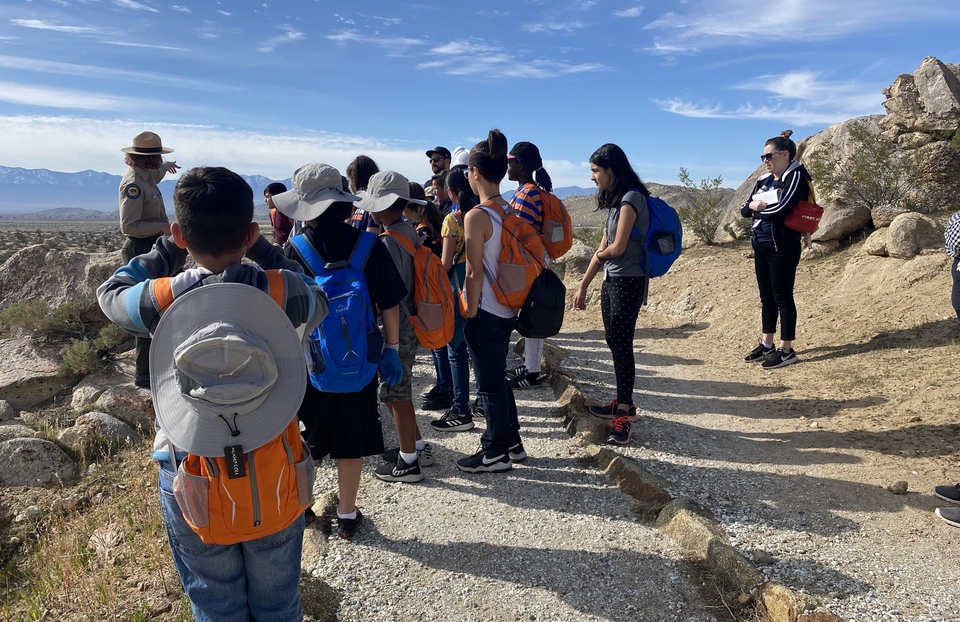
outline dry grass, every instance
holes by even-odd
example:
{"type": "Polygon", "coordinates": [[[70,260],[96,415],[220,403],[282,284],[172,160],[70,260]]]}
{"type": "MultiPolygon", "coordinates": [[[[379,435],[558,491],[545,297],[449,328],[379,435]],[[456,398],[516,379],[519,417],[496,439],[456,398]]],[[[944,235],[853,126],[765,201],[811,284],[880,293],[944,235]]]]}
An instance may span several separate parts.
{"type": "MultiPolygon", "coordinates": [[[[18,538],[24,543],[3,569],[4,596],[0,610],[3,619],[21,621],[47,619],[70,620],[192,620],[191,614],[172,561],[160,513],[156,481],[156,468],[150,457],[149,444],[144,443],[101,460],[72,490],[81,497],[77,508],[66,513],[45,512],[32,524],[19,523],[19,535],[8,532],[5,539],[18,538]]],[[[70,495],[69,489],[61,489],[54,494],[61,499],[70,495]]]]}

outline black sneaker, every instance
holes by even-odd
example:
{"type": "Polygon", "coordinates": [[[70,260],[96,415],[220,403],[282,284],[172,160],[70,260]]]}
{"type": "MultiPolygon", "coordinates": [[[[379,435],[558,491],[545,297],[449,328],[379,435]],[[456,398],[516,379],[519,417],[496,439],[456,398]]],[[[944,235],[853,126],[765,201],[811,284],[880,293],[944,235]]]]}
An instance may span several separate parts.
{"type": "Polygon", "coordinates": [[[940,498],[951,503],[960,504],[960,484],[950,486],[939,486],[935,487],[934,492],[935,495],[940,498]]]}
{"type": "Polygon", "coordinates": [[[470,415],[474,418],[481,419],[485,419],[484,408],[482,404],[478,398],[470,403],[469,410],[470,415]]]}
{"type": "Polygon", "coordinates": [[[629,443],[632,429],[632,425],[628,416],[620,416],[613,419],[610,432],[608,438],[608,443],[622,445],[629,443]]]}
{"type": "Polygon", "coordinates": [[[382,481],[393,482],[401,482],[412,483],[421,481],[425,478],[421,469],[419,460],[412,464],[406,463],[399,455],[397,461],[394,465],[386,464],[378,466],[375,470],[375,476],[382,481]]]}
{"type": "Polygon", "coordinates": [[[543,378],[539,372],[528,372],[521,376],[517,376],[512,379],[510,379],[508,383],[511,389],[523,389],[538,388],[543,385],[543,378]]]}
{"type": "Polygon", "coordinates": [[[509,448],[508,456],[511,462],[522,462],[528,457],[523,446],[521,440],[516,443],[509,448]]]}
{"type": "Polygon", "coordinates": [[[445,412],[441,418],[430,422],[431,427],[440,432],[457,432],[470,430],[476,427],[471,414],[458,413],[452,408],[445,412]]]}
{"type": "MultiPolygon", "coordinates": [[[[617,415],[617,410],[618,404],[617,400],[613,400],[607,404],[596,406],[590,406],[588,409],[591,415],[604,419],[614,419],[617,415]]],[[[631,404],[628,411],[628,416],[631,422],[636,420],[638,416],[635,404],[631,404]]]]}
{"type": "Polygon", "coordinates": [[[461,471],[472,473],[502,472],[512,469],[512,463],[507,453],[505,453],[490,457],[486,455],[485,451],[482,447],[478,452],[471,456],[458,460],[456,464],[461,471]]]}
{"type": "Polygon", "coordinates": [[[453,398],[454,394],[452,390],[439,389],[438,393],[432,397],[428,397],[423,403],[421,407],[424,410],[432,411],[445,410],[449,408],[453,405],[453,398]]]}
{"type": "Polygon", "coordinates": [[[794,349],[791,349],[789,353],[785,353],[782,349],[778,348],[774,353],[764,360],[761,366],[764,369],[774,369],[786,366],[798,362],[798,358],[794,349]]]}
{"type": "Polygon", "coordinates": [[[936,515],[942,519],[945,522],[955,527],[960,527],[960,508],[956,507],[942,507],[935,510],[936,515]]]}
{"type": "Polygon", "coordinates": [[[508,380],[510,380],[527,375],[527,370],[524,364],[519,367],[506,371],[506,376],[508,380]]]}
{"type": "MultiPolygon", "coordinates": [[[[425,443],[425,447],[421,450],[417,450],[418,457],[421,467],[427,467],[435,465],[435,459],[432,453],[432,447],[430,443],[425,443]]],[[[399,446],[387,449],[379,455],[382,460],[390,464],[395,464],[399,458],[399,446]]]]}
{"type": "Polygon", "coordinates": [[[135,375],[134,383],[135,387],[139,388],[143,388],[150,389],[150,373],[139,373],[135,375]]]}
{"type": "Polygon", "coordinates": [[[749,352],[744,358],[744,362],[751,363],[765,360],[775,352],[774,346],[767,346],[761,342],[758,346],[749,352]]]}
{"type": "Polygon", "coordinates": [[[341,538],[351,540],[353,536],[363,519],[362,513],[360,511],[358,507],[356,510],[356,518],[350,519],[337,518],[337,525],[336,534],[341,538]]]}
{"type": "Polygon", "coordinates": [[[427,391],[421,393],[421,397],[426,398],[431,398],[436,396],[440,390],[439,384],[432,387],[427,391]]]}

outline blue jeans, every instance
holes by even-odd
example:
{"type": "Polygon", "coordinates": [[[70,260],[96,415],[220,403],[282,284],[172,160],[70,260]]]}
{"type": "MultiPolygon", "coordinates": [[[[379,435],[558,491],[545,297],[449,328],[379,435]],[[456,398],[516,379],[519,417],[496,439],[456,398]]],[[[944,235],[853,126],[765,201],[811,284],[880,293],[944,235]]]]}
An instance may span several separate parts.
{"type": "Polygon", "coordinates": [[[487,456],[492,457],[507,453],[510,446],[520,441],[518,414],[513,393],[506,378],[506,362],[511,334],[516,324],[516,318],[502,318],[480,309],[476,317],[468,319],[465,331],[465,338],[474,354],[475,372],[479,386],[479,397],[483,402],[486,425],[486,429],[480,440],[487,456]]]}
{"type": "Polygon", "coordinates": [[[452,378],[453,392],[453,403],[457,413],[464,414],[468,412],[470,392],[469,381],[470,375],[468,349],[466,341],[461,339],[459,347],[455,349],[446,346],[452,378]]]}
{"type": "Polygon", "coordinates": [[[448,354],[447,347],[443,347],[431,351],[433,356],[437,379],[437,385],[442,389],[448,391],[453,391],[453,383],[451,375],[451,368],[448,354]]]}
{"type": "Polygon", "coordinates": [[[267,537],[231,545],[206,545],[185,521],[173,493],[173,472],[169,461],[160,462],[159,487],[161,510],[172,554],[185,591],[191,602],[194,617],[197,622],[233,622],[268,621],[301,622],[302,617],[299,592],[300,566],[305,518],[301,515],[291,526],[267,537]]]}

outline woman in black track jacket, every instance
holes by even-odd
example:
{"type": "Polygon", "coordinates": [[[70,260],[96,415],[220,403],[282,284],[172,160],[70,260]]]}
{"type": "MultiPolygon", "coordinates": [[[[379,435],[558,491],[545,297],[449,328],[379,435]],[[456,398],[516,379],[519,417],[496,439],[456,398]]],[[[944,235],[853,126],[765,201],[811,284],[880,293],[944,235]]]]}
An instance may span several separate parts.
{"type": "Polygon", "coordinates": [[[797,312],[793,294],[796,272],[801,252],[801,233],[784,226],[784,218],[802,201],[809,200],[811,178],[804,166],[795,160],[797,149],[790,137],[793,133],[787,129],[780,136],[767,140],[761,158],[768,172],[758,179],[753,192],[741,209],[742,215],[753,219],[752,234],[756,274],[762,307],[762,335],[760,344],[744,357],[746,362],[762,361],[762,368],[773,369],[796,363],[798,359],[792,345],[795,335],[797,312]],[[773,348],[778,317],[781,324],[781,340],[778,348],[773,348]]]}

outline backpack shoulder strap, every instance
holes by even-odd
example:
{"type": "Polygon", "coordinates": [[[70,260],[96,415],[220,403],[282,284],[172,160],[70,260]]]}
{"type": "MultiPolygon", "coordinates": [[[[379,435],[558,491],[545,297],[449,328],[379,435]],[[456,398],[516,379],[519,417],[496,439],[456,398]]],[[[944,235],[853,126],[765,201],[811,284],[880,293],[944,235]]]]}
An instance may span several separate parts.
{"type": "Polygon", "coordinates": [[[396,231],[386,231],[380,235],[395,240],[398,245],[410,255],[414,256],[416,252],[416,247],[407,237],[396,231]]]}
{"type": "MultiPolygon", "coordinates": [[[[359,237],[355,246],[346,262],[341,262],[344,266],[348,265],[356,269],[363,270],[368,260],[378,236],[372,233],[364,231],[359,237]]],[[[342,267],[338,265],[335,267],[342,267]]]]}
{"type": "Polygon", "coordinates": [[[284,289],[284,281],[282,273],[279,269],[265,271],[268,281],[269,289],[268,294],[282,309],[284,305],[284,298],[285,294],[284,289]]]}
{"type": "Polygon", "coordinates": [[[289,238],[300,255],[308,265],[315,276],[321,276],[327,273],[327,263],[309,240],[308,241],[303,233],[289,238]]]}

